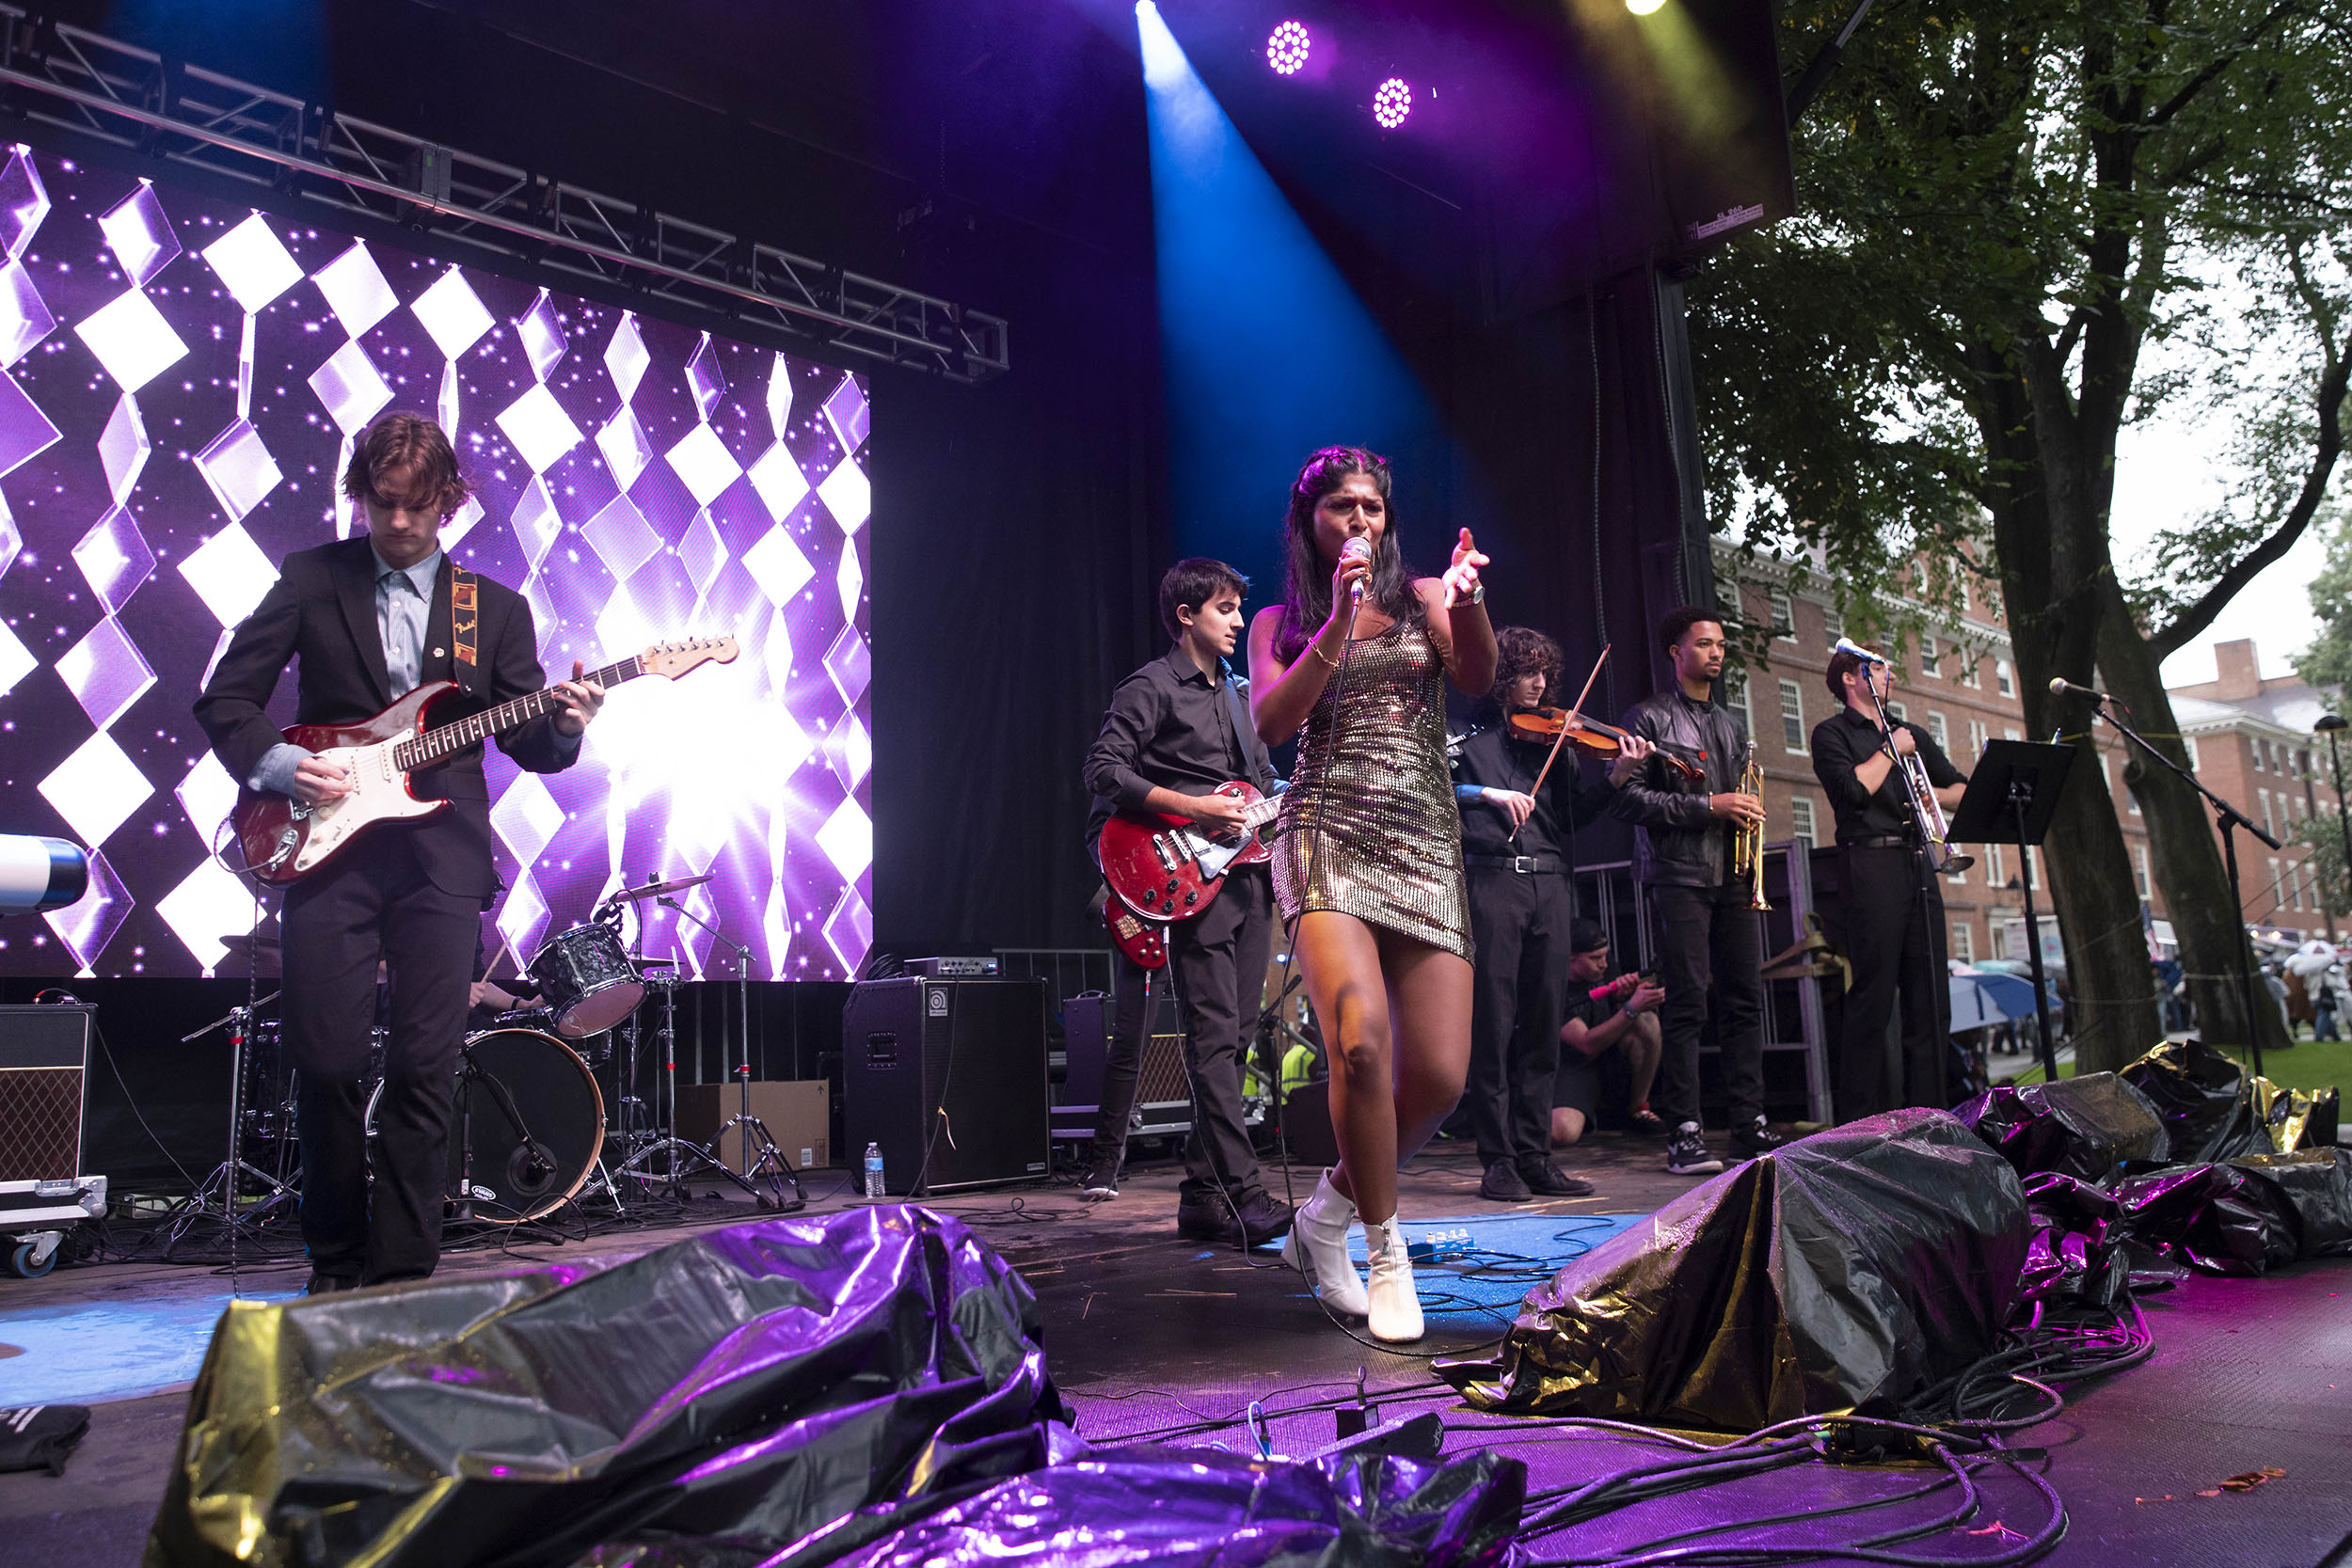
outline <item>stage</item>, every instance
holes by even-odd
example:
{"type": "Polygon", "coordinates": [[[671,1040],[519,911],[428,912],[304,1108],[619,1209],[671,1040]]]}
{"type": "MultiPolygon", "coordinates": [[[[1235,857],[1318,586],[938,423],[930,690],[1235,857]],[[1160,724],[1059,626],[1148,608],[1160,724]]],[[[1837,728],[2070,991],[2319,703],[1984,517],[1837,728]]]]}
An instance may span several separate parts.
{"type": "MultiPolygon", "coordinates": [[[[1172,1163],[1133,1167],[1114,1203],[1082,1205],[1070,1186],[1039,1184],[937,1200],[990,1242],[1035,1289],[1043,1313],[1046,1365],[1090,1444],[1156,1441],[1258,1452],[1244,1414],[1257,1401],[1272,1452],[1301,1456],[1334,1442],[1334,1405],[1355,1405],[1359,1383],[1381,1425],[1439,1412],[1447,1455],[1497,1446],[1528,1463],[1532,1495],[1620,1467],[1654,1451],[1617,1437],[1471,1413],[1426,1370],[1425,1356],[1469,1351],[1501,1332],[1524,1288],[1510,1271],[1563,1259],[1688,1188],[1661,1171],[1655,1144],[1603,1134],[1572,1162],[1598,1186],[1592,1197],[1506,1206],[1480,1202],[1470,1151],[1440,1144],[1406,1173],[1403,1208],[1417,1242],[1434,1231],[1440,1258],[1419,1268],[1431,1332],[1410,1355],[1366,1348],[1333,1326],[1266,1248],[1246,1259],[1175,1236],[1172,1163]]],[[[2070,1390],[2062,1417],[2015,1435],[2018,1446],[2044,1449],[2040,1470],[2065,1503],[2071,1525],[2048,1563],[2289,1567],[2336,1562],[2352,1530],[2352,1498],[2340,1484],[2347,1422],[2342,1368],[2352,1364],[2352,1262],[2330,1259],[2251,1280],[2195,1276],[2143,1302],[2156,1354],[2144,1366],[2070,1390]],[[2224,1479],[2271,1467],[2285,1473],[2248,1492],[2220,1490],[2224,1479]]],[[[69,1399],[77,1381],[100,1393],[89,1435],[62,1477],[0,1475],[0,1519],[22,1568],[105,1568],[137,1561],[185,1413],[184,1385],[139,1392],[137,1380],[179,1352],[198,1353],[228,1281],[208,1268],[144,1264],[72,1267],[0,1289],[0,1345],[1,1397],[38,1377],[41,1399],[69,1399]]],[[[1933,1477],[1922,1466],[1808,1467],[1633,1506],[1535,1543],[1536,1558],[1580,1557],[1767,1513],[1820,1512],[1913,1489],[1933,1477]]],[[[549,1261],[613,1263],[709,1225],[755,1218],[749,1204],[709,1204],[695,1224],[606,1235],[583,1245],[461,1253],[444,1263],[444,1279],[549,1261]]],[[[1993,1481],[1967,1533],[1938,1539],[1955,1560],[1992,1559],[2046,1516],[2039,1497],[1993,1481]]],[[[1756,1539],[1791,1547],[1855,1537],[1906,1517],[1901,1504],[1875,1513],[1811,1520],[1756,1539]]],[[[812,1176],[813,1211],[850,1207],[844,1172],[812,1176]]],[[[299,1288],[298,1268],[246,1274],[246,1291],[274,1297],[299,1288]]]]}

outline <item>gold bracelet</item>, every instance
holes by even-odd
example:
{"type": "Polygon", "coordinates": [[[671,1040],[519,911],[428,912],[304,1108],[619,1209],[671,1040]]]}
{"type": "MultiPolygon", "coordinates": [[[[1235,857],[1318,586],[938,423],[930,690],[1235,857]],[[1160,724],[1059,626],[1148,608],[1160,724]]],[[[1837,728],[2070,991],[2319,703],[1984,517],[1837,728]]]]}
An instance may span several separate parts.
{"type": "Polygon", "coordinates": [[[1312,652],[1335,673],[1340,669],[1339,663],[1322,651],[1315,641],[1311,640],[1308,645],[1309,650],[1312,652]]]}

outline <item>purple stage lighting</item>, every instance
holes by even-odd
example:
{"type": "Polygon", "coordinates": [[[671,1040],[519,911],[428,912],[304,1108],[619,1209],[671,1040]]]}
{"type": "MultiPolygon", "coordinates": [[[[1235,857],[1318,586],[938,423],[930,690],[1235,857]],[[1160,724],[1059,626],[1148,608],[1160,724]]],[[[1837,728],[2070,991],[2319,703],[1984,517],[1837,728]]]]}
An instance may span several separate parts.
{"type": "Polygon", "coordinates": [[[1375,121],[1384,129],[1394,130],[1406,120],[1412,107],[1412,88],[1401,78],[1391,77],[1382,83],[1375,91],[1372,110],[1375,121]]]}
{"type": "Polygon", "coordinates": [[[1296,20],[1286,20],[1279,24],[1268,37],[1266,47],[1267,63],[1276,73],[1286,76],[1294,75],[1302,70],[1308,62],[1311,47],[1311,38],[1305,24],[1296,20]]]}

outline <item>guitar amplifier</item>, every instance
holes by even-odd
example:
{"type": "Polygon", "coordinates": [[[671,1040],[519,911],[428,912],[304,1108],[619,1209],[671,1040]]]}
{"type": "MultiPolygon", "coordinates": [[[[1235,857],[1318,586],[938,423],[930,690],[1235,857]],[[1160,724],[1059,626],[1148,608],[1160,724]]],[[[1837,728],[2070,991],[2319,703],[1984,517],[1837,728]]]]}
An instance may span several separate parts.
{"type": "MultiPolygon", "coordinates": [[[[1141,1055],[1136,1099],[1129,1128],[1129,1136],[1180,1135],[1191,1131],[1192,1107],[1184,1054],[1184,1037],[1171,989],[1162,982],[1152,986],[1152,1012],[1141,1055]]],[[[1109,1038],[1115,1021],[1115,997],[1103,994],[1084,994],[1067,999],[1063,1011],[1066,1054],[1065,1102],[1055,1107],[1057,1137],[1091,1138],[1107,1063],[1109,1038]]]]}
{"type": "Polygon", "coordinates": [[[87,1075],[93,1007],[78,1005],[0,1005],[0,1182],[69,1180],[81,1174],[87,1075]]]}
{"type": "Polygon", "coordinates": [[[843,1014],[843,1156],[857,1170],[868,1142],[881,1148],[889,1194],[930,1194],[1042,1178],[1050,1170],[1044,980],[908,978],[859,982],[843,1014]]]}

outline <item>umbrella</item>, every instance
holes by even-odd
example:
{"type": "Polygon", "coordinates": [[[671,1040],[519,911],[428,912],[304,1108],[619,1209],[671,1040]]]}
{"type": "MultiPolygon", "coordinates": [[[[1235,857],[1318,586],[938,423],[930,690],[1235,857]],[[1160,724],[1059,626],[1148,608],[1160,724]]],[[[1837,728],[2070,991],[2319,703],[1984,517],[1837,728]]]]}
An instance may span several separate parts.
{"type": "Polygon", "coordinates": [[[2320,939],[2312,939],[2306,942],[2296,953],[2286,960],[2285,967],[2289,974],[2301,977],[2324,973],[2339,959],[2339,952],[2333,945],[2320,939]]]}
{"type": "Polygon", "coordinates": [[[2031,983],[2000,973],[1979,973],[1966,975],[1951,975],[1948,980],[1951,1002],[1951,1028],[1954,1033],[2033,1015],[2035,1008],[2031,983]]]}

